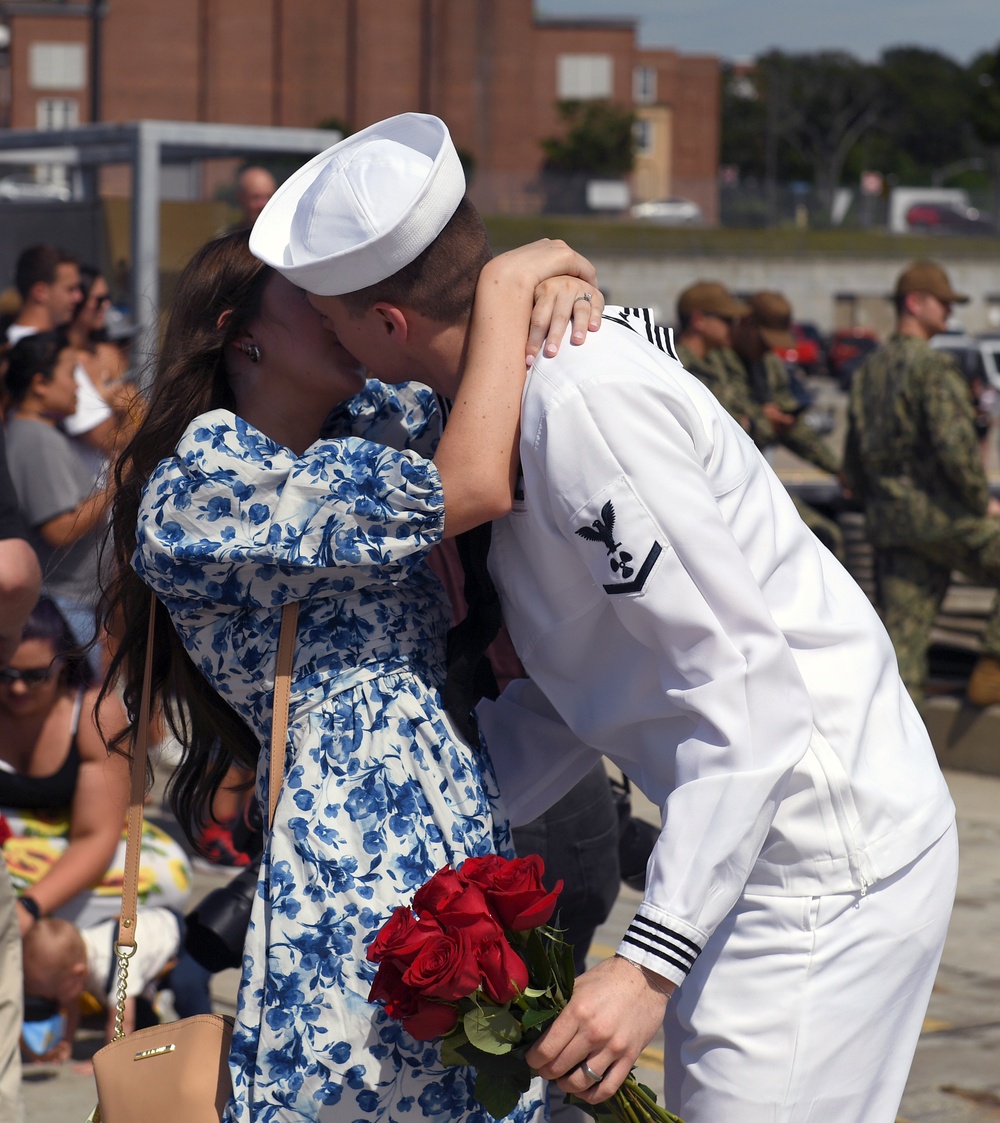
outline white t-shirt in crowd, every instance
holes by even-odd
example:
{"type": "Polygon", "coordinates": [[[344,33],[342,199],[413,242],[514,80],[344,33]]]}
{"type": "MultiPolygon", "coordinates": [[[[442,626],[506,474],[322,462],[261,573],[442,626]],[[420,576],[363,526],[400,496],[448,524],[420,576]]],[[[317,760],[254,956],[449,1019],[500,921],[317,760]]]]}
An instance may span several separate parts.
{"type": "MultiPolygon", "coordinates": [[[[70,437],[78,437],[94,429],[112,416],[112,410],[97,390],[84,367],[78,362],[74,369],[74,376],[77,386],[77,411],[62,421],[61,427],[70,437]]],[[[39,331],[34,327],[15,323],[10,325],[7,331],[8,342],[13,345],[22,339],[39,331]]]]}
{"type": "MultiPolygon", "coordinates": [[[[138,908],[136,950],[129,960],[126,996],[132,998],[153,990],[156,982],[180,952],[181,932],[179,919],[171,909],[151,906],[138,908]]],[[[86,986],[89,993],[110,1006],[115,1002],[117,979],[117,963],[114,950],[118,921],[110,919],[80,930],[86,948],[88,973],[86,986]]]]}

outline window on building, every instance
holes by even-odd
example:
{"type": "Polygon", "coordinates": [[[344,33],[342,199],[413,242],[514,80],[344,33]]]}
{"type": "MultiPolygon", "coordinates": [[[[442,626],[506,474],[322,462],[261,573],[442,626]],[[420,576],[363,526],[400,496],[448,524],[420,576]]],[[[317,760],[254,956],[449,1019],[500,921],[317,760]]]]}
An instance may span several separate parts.
{"type": "Polygon", "coordinates": [[[557,97],[561,100],[579,100],[609,98],[613,91],[613,61],[610,55],[559,55],[558,60],[557,83],[557,97]]]}
{"type": "Polygon", "coordinates": [[[637,155],[648,155],[652,153],[654,144],[652,124],[649,120],[639,119],[633,124],[633,136],[637,155]]]}
{"type": "Polygon", "coordinates": [[[656,71],[653,67],[639,66],[633,69],[633,99],[635,104],[640,105],[655,104],[657,97],[656,71]]]}
{"type": "Polygon", "coordinates": [[[74,127],[79,124],[79,105],[76,99],[68,98],[43,98],[38,100],[36,107],[36,122],[39,129],[50,130],[74,127]]]}
{"type": "Polygon", "coordinates": [[[36,42],[29,46],[29,81],[32,88],[42,90],[83,90],[86,80],[86,47],[81,43],[36,42]]]}

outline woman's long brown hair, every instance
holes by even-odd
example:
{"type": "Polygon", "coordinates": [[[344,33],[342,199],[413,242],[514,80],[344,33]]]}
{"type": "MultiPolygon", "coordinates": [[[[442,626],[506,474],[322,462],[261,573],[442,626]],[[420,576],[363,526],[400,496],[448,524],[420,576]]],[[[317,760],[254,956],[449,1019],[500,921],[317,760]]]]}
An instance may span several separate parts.
{"type": "MultiPolygon", "coordinates": [[[[144,487],[160,461],[171,454],[194,417],[216,408],[235,408],[225,366],[225,351],[259,314],[263,289],[273,272],[248,252],[248,230],[211,240],[196,253],[179,278],[155,367],[148,406],[136,433],[114,466],[115,491],[103,568],[109,575],[102,599],[101,618],[114,652],[101,693],[102,699],[120,685],[128,717],[128,726],[109,740],[109,748],[129,755],[136,731],[142,686],[151,593],[129,564],[136,546],[137,518],[144,487]]],[[[152,676],[152,712],[161,712],[184,752],[167,788],[168,801],[188,839],[196,846],[199,829],[208,821],[212,799],[231,763],[255,770],[260,742],[241,718],[214,690],[189,658],[162,603],[157,603],[152,676]]]]}

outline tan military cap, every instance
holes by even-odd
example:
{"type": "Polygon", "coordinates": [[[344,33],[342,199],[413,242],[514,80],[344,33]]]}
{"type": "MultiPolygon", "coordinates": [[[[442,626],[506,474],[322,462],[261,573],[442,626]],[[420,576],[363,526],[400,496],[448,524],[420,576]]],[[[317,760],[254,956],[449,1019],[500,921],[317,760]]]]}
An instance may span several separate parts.
{"type": "Polygon", "coordinates": [[[677,299],[677,315],[684,316],[696,312],[714,315],[726,318],[738,318],[746,315],[749,311],[748,306],[732,295],[721,283],[709,281],[699,281],[683,290],[677,299]]]}
{"type": "Polygon", "coordinates": [[[894,295],[898,297],[911,293],[927,293],[946,303],[967,303],[970,299],[968,295],[957,293],[952,289],[947,273],[939,264],[930,260],[920,260],[909,265],[898,277],[894,295]]]}
{"type": "Polygon", "coordinates": [[[769,291],[760,291],[749,299],[750,319],[758,328],[762,337],[771,349],[787,349],[795,346],[795,341],[790,331],[792,307],[781,293],[769,291]]]}

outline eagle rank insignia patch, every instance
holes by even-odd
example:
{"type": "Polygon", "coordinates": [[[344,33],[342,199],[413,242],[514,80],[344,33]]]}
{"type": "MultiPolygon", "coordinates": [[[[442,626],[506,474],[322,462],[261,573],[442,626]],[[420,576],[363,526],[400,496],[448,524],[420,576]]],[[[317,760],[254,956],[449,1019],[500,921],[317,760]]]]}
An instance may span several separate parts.
{"type": "Polygon", "coordinates": [[[642,591],[662,552],[662,546],[656,538],[654,524],[630,487],[622,480],[601,492],[574,515],[574,534],[595,547],[584,556],[592,573],[608,594],[637,594],[642,591]]]}

